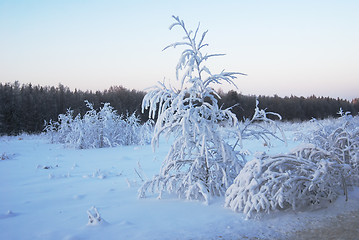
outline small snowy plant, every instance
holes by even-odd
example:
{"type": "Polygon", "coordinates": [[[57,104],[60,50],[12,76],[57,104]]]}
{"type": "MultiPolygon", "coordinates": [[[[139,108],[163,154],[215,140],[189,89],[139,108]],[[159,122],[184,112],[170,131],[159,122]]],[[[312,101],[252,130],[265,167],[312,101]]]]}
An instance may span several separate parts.
{"type": "Polygon", "coordinates": [[[50,141],[51,143],[55,143],[56,141],[56,136],[57,130],[59,126],[59,123],[57,122],[52,121],[52,119],[51,118],[49,122],[48,123],[45,119],[44,124],[45,125],[44,130],[50,137],[50,141]]]}
{"type": "Polygon", "coordinates": [[[87,210],[87,212],[89,220],[87,225],[90,226],[106,225],[108,224],[100,215],[100,214],[95,206],[94,206],[87,210]]]}
{"type": "Polygon", "coordinates": [[[13,154],[8,154],[4,152],[4,154],[3,152],[0,156],[0,160],[6,160],[13,159],[11,158],[15,155],[13,154]]]}
{"type": "Polygon", "coordinates": [[[237,175],[243,164],[237,157],[232,147],[225,142],[220,130],[223,126],[227,127],[236,126],[238,118],[228,109],[220,109],[217,101],[218,95],[211,85],[226,82],[234,85],[233,81],[239,73],[223,71],[214,75],[204,64],[210,58],[224,54],[203,54],[202,50],[207,46],[204,42],[207,31],[199,35],[199,25],[195,31],[188,31],[183,21],[178,17],[173,17],[175,21],[169,28],[180,27],[185,34],[184,41],[169,45],[165,49],[180,46],[185,46],[176,69],[176,75],[181,87],[177,90],[162,83],[145,96],[143,102],[143,109],[149,108],[150,117],[154,118],[157,113],[158,117],[155,127],[152,143],[153,147],[157,147],[161,134],[167,138],[173,135],[174,141],[162,165],[160,173],[144,184],[139,191],[140,197],[145,197],[146,191],[157,192],[160,198],[163,192],[175,195],[180,198],[201,200],[207,203],[212,196],[222,196],[237,175]]]}

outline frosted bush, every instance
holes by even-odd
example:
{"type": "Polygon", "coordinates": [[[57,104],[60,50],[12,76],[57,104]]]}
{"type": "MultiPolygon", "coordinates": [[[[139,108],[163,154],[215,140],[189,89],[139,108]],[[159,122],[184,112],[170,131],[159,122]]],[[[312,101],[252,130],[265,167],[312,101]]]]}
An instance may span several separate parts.
{"type": "MultiPolygon", "coordinates": [[[[309,142],[313,143],[318,144],[317,140],[319,140],[322,136],[324,139],[335,130],[346,125],[346,129],[351,132],[355,130],[355,129],[359,127],[359,116],[353,116],[348,112],[344,112],[341,108],[338,112],[339,118],[329,118],[321,120],[318,120],[314,118],[309,121],[302,122],[298,125],[296,135],[296,139],[305,142],[309,142]]],[[[292,128],[293,130],[293,125],[292,128]]]]}
{"type": "Polygon", "coordinates": [[[51,138],[51,142],[63,143],[70,147],[80,148],[78,149],[112,147],[122,145],[145,144],[150,142],[152,131],[153,133],[151,121],[141,125],[138,117],[133,113],[125,118],[117,113],[109,103],[105,103],[98,112],[93,108],[93,104],[86,101],[86,104],[89,109],[82,118],[79,113],[76,117],[73,117],[73,110],[67,110],[66,114],[60,114],[58,118],[58,122],[51,121],[45,126],[45,130],[51,138]]]}
{"type": "Polygon", "coordinates": [[[353,117],[346,113],[339,118],[336,122],[336,124],[322,126],[319,130],[315,131],[312,137],[311,142],[330,152],[335,160],[342,164],[348,164],[351,168],[345,178],[348,179],[348,184],[353,185],[359,185],[359,116],[353,117]]]}
{"type": "Polygon", "coordinates": [[[52,121],[52,119],[49,119],[51,120],[47,123],[45,119],[45,125],[44,130],[47,134],[49,138],[50,136],[50,142],[53,143],[54,143],[59,140],[55,138],[57,137],[57,134],[56,134],[60,123],[52,121]]]}
{"type": "Polygon", "coordinates": [[[228,109],[221,109],[218,105],[217,99],[218,95],[210,85],[225,82],[233,84],[233,79],[240,73],[222,71],[218,74],[213,74],[204,64],[209,58],[223,54],[202,54],[201,50],[209,44],[203,43],[207,30],[199,37],[199,27],[194,31],[187,31],[184,22],[177,17],[172,17],[176,20],[170,29],[178,25],[185,33],[184,41],[172,44],[165,48],[180,46],[188,46],[182,53],[176,69],[177,80],[180,82],[181,88],[177,90],[162,83],[146,95],[143,101],[143,109],[149,108],[150,117],[154,118],[157,113],[159,118],[156,123],[152,142],[153,148],[157,146],[161,135],[167,137],[174,136],[174,141],[162,165],[160,173],[151,180],[145,182],[139,191],[140,197],[144,197],[147,191],[157,192],[161,198],[163,191],[181,198],[202,200],[208,203],[209,199],[214,196],[222,196],[227,188],[233,181],[243,164],[237,157],[232,147],[225,141],[220,129],[224,127],[234,127],[237,123],[236,116],[228,109]]]}
{"type": "Polygon", "coordinates": [[[270,212],[270,210],[292,208],[292,209],[305,208],[315,205],[320,206],[324,205],[335,200],[342,190],[346,191],[346,183],[343,177],[351,167],[347,165],[339,163],[332,158],[332,153],[317,147],[312,144],[307,144],[293,151],[292,153],[272,156],[263,155],[246,163],[244,167],[233,183],[228,189],[226,193],[225,206],[230,208],[235,211],[243,212],[248,218],[259,212],[270,212]]]}
{"type": "Polygon", "coordinates": [[[258,212],[269,212],[270,210],[290,208],[296,209],[299,208],[304,208],[315,205],[319,206],[335,200],[343,191],[348,199],[348,186],[359,186],[359,131],[358,118],[350,116],[346,114],[330,125],[321,125],[320,129],[315,131],[309,143],[296,150],[289,154],[284,154],[272,156],[263,155],[247,163],[226,193],[225,205],[235,211],[246,213],[247,218],[258,212]]]}

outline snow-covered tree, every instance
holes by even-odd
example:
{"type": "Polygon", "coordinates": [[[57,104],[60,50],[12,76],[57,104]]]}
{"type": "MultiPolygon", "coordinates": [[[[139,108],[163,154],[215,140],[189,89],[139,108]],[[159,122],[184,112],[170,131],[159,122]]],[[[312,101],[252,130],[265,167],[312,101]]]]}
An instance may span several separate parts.
{"type": "Polygon", "coordinates": [[[154,118],[157,113],[158,117],[155,127],[152,143],[153,147],[157,146],[161,135],[168,137],[173,136],[174,141],[162,165],[160,173],[151,180],[145,182],[140,191],[140,197],[144,197],[146,192],[150,191],[159,193],[159,197],[165,192],[187,199],[196,199],[208,202],[211,197],[224,195],[227,188],[237,175],[243,164],[237,157],[232,147],[224,141],[224,137],[219,130],[224,126],[228,127],[237,125],[237,117],[228,109],[221,109],[218,105],[218,95],[211,85],[225,82],[232,84],[237,75],[242,73],[223,71],[214,75],[204,63],[209,59],[224,54],[202,54],[203,49],[209,45],[203,42],[207,32],[199,33],[199,25],[195,31],[189,31],[182,20],[178,17],[173,16],[175,21],[169,28],[180,27],[185,34],[183,42],[177,42],[167,46],[164,50],[173,47],[182,46],[186,47],[182,52],[176,68],[176,75],[181,87],[177,90],[170,86],[161,83],[145,96],[143,102],[143,109],[149,108],[150,117],[154,118]]]}

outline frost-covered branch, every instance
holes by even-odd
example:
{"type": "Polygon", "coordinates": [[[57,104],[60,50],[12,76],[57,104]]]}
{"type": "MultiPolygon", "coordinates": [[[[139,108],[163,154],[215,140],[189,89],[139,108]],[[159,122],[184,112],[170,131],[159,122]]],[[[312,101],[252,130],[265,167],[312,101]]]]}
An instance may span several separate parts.
{"type": "Polygon", "coordinates": [[[251,119],[245,119],[243,123],[239,124],[238,129],[239,127],[239,132],[237,140],[233,147],[234,150],[238,146],[241,148],[243,148],[242,140],[252,137],[263,141],[265,146],[270,146],[270,142],[271,138],[278,139],[286,144],[287,140],[283,130],[278,126],[277,122],[267,117],[269,116],[273,116],[278,118],[279,121],[283,118],[277,113],[271,112],[267,112],[263,109],[258,108],[259,102],[260,101],[256,100],[256,104],[255,111],[251,119]],[[279,130],[280,135],[276,134],[279,130]]]}

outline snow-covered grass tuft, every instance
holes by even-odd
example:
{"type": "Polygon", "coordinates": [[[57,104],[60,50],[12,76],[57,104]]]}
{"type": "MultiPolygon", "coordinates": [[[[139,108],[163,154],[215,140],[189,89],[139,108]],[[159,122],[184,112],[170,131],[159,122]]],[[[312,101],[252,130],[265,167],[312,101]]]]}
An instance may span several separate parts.
{"type": "Polygon", "coordinates": [[[100,214],[95,206],[92,206],[87,212],[89,220],[87,225],[90,226],[107,225],[109,224],[100,216],[100,214]]]}
{"type": "Polygon", "coordinates": [[[14,154],[10,154],[5,152],[0,155],[0,160],[9,160],[13,158],[14,156],[14,154]]]}

